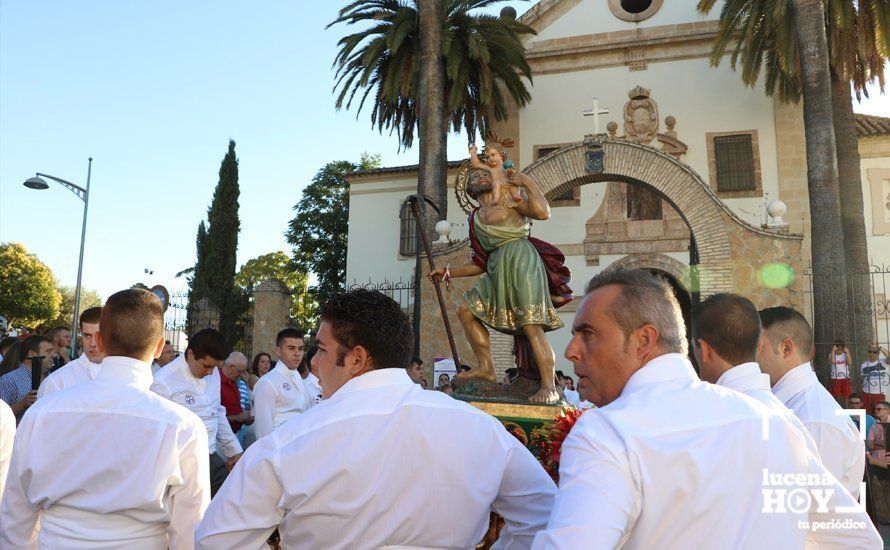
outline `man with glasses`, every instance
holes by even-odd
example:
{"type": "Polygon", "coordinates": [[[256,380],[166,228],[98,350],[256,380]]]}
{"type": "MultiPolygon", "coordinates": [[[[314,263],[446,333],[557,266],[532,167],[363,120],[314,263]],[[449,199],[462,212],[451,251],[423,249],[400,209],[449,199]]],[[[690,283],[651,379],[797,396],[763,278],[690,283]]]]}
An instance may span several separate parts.
{"type": "Polygon", "coordinates": [[[863,405],[866,411],[871,411],[878,402],[887,400],[886,394],[890,386],[890,369],[888,371],[886,351],[876,341],[869,344],[867,360],[861,364],[862,396],[863,405]],[[880,356],[884,352],[883,358],[880,356]]]}
{"type": "MultiPolygon", "coordinates": [[[[868,433],[867,447],[872,459],[868,462],[879,463],[886,461],[886,432],[887,424],[890,420],[890,402],[880,401],[874,407],[875,416],[877,421],[868,433]]],[[[890,495],[890,479],[887,468],[873,467],[868,469],[873,480],[875,502],[878,516],[882,517],[880,522],[883,526],[890,524],[887,520],[890,513],[890,503],[888,499],[890,495]]]]}
{"type": "Polygon", "coordinates": [[[246,372],[248,363],[247,358],[243,353],[235,351],[230,354],[220,368],[221,377],[221,403],[226,410],[226,415],[232,430],[236,435],[243,447],[244,435],[241,427],[254,423],[249,411],[244,409],[242,405],[241,393],[238,383],[239,378],[246,372]]]}
{"type": "Polygon", "coordinates": [[[216,493],[243,451],[227,419],[226,410],[221,403],[221,381],[217,366],[227,357],[224,339],[218,331],[208,328],[199,331],[191,336],[185,353],[160,370],[151,387],[152,391],[191,410],[203,421],[208,435],[211,497],[216,493]],[[224,460],[216,454],[219,448],[229,460],[224,460]]]}

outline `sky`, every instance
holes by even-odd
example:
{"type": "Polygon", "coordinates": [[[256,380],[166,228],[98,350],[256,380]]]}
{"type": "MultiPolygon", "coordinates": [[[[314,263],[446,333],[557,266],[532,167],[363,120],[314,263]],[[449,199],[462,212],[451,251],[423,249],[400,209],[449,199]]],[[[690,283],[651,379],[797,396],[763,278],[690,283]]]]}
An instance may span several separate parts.
{"type": "MultiPolygon", "coordinates": [[[[137,283],[165,285],[171,291],[186,289],[186,280],[173,274],[194,264],[196,227],[206,215],[229,139],[236,140],[241,194],[238,264],[276,250],[291,251],[283,236],[301,192],[318,169],[333,160],[358,160],[363,152],[380,154],[384,165],[413,164],[417,159],[417,148],[399,154],[397,138],[371,129],[369,112],[335,111],[332,91],[337,40],[349,30],[344,25],[325,30],[345,1],[173,2],[167,0],[70,2],[39,0],[1,0],[0,5],[0,242],[20,242],[51,268],[60,283],[73,286],[76,280],[83,204],[58,184],[39,192],[22,187],[22,181],[40,171],[86,186],[88,157],[93,163],[82,285],[104,296],[137,283]]],[[[874,92],[871,100],[854,108],[859,112],[890,115],[890,99],[874,92]]],[[[465,158],[466,137],[449,138],[449,159],[465,158]]],[[[490,12],[512,4],[521,15],[532,2],[503,2],[490,12]]]]}

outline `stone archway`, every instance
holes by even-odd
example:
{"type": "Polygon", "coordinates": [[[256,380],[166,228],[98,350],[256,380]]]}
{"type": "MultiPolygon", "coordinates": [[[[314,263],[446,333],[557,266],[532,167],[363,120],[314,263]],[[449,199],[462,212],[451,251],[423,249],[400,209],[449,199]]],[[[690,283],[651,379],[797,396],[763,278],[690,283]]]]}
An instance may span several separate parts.
{"type": "Polygon", "coordinates": [[[661,271],[669,275],[675,279],[682,289],[687,292],[691,292],[691,284],[688,266],[676,259],[665,254],[655,253],[642,253],[640,254],[632,254],[625,256],[609,265],[606,269],[624,268],[627,269],[645,269],[661,271]]]}
{"type": "Polygon", "coordinates": [[[523,171],[537,181],[549,199],[581,185],[597,182],[622,182],[649,187],[657,192],[676,209],[691,230],[698,258],[700,280],[698,288],[702,295],[724,292],[739,292],[751,296],[757,305],[779,302],[796,304],[800,297],[790,295],[799,293],[799,288],[784,289],[777,293],[771,290],[760,300],[755,295],[762,293],[757,281],[756,266],[752,266],[751,258],[770,258],[790,264],[800,273],[800,247],[802,236],[754,227],[742,220],[723,203],[693,169],[669,155],[649,146],[618,139],[608,138],[598,142],[587,140],[569,145],[542,158],[526,167],[523,171]],[[589,171],[587,154],[602,147],[602,170],[589,171]]]}

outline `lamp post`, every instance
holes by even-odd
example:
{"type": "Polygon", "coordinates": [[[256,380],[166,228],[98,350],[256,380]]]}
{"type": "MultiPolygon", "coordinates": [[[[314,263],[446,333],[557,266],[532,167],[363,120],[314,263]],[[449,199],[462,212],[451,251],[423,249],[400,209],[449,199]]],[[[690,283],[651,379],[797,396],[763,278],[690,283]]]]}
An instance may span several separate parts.
{"type": "Polygon", "coordinates": [[[48,178],[64,186],[82,200],[84,204],[78,268],[72,326],[71,332],[73,336],[71,353],[73,356],[76,346],[77,324],[80,299],[84,249],[89,197],[92,157],[89,157],[88,171],[85,189],[71,182],[54,176],[37,172],[35,177],[29,178],[22,184],[26,187],[36,190],[44,190],[50,188],[44,178],[48,178]]]}

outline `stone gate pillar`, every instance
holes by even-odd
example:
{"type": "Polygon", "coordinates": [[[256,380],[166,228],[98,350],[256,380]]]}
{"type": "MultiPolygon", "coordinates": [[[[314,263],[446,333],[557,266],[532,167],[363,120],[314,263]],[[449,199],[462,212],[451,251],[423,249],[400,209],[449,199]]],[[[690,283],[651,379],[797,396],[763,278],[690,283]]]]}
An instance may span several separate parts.
{"type": "Polygon", "coordinates": [[[270,354],[274,357],[275,340],[277,333],[288,325],[292,301],[290,293],[284,284],[276,279],[268,279],[257,286],[253,293],[253,314],[252,347],[253,353],[265,352],[270,354]]]}

